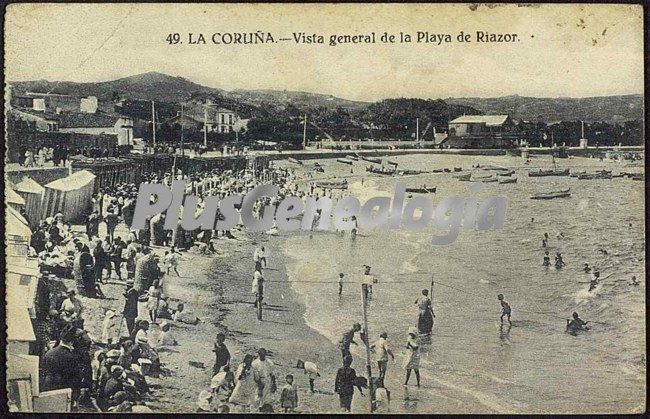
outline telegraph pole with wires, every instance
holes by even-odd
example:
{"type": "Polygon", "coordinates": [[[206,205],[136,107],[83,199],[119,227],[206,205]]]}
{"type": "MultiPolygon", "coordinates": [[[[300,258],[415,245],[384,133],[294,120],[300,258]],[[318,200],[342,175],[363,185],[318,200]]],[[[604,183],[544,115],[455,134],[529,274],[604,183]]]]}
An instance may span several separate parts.
{"type": "Polygon", "coordinates": [[[156,127],[155,108],[155,103],[152,99],[151,105],[152,117],[152,129],[153,147],[155,150],[156,144],[156,127]]]}
{"type": "Polygon", "coordinates": [[[372,378],[371,356],[370,347],[367,310],[368,303],[367,299],[368,295],[368,284],[361,284],[362,288],[363,319],[365,339],[364,340],[366,352],[366,366],[368,378],[368,386],[370,395],[369,399],[370,403],[370,412],[373,413],[375,404],[374,384],[372,378]]]}

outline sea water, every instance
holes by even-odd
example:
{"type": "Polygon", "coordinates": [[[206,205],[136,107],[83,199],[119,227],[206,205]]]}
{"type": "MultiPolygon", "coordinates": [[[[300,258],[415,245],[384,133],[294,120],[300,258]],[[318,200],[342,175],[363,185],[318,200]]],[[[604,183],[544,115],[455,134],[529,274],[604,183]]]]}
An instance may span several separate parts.
{"type": "MultiPolygon", "coordinates": [[[[508,198],[506,222],[500,231],[462,231],[457,241],[448,247],[431,245],[432,228],[417,233],[400,230],[361,232],[353,240],[349,233],[319,232],[288,237],[283,250],[290,258],[289,275],[295,290],[305,299],[307,324],[335,343],[343,331],[363,318],[359,283],[345,283],[342,297],[338,297],[338,272],[344,272],[346,282],[360,282],[363,265],[370,265],[378,280],[368,307],[370,338],[373,342],[385,330],[397,359],[389,363],[386,385],[393,392],[392,411],[443,413],[606,413],[641,412],[645,403],[645,302],[644,183],[627,179],[588,180],[566,177],[528,177],[521,158],[432,155],[391,157],[403,168],[423,170],[493,164],[517,169],[518,184],[485,183],[486,189],[476,195],[479,199],[494,195],[508,198]],[[421,370],[423,387],[416,389],[413,375],[408,388],[403,388],[405,347],[408,328],[416,325],[418,312],[415,301],[433,280],[435,323],[432,341],[422,345],[421,370]],[[565,333],[566,321],[574,310],[591,323],[591,330],[574,336],[565,333]],[[587,292],[590,276],[582,271],[584,262],[600,269],[602,278],[611,274],[595,291],[587,292]],[[543,201],[529,199],[532,193],[571,188],[572,197],[543,201]],[[541,266],[545,249],[553,256],[560,251],[567,265],[560,270],[541,266]],[[500,323],[499,292],[512,306],[512,328],[500,323]],[[643,283],[638,286],[628,285],[633,274],[643,283]],[[544,232],[550,236],[548,248],[541,247],[544,232]]],[[[354,168],[326,159],[321,177],[348,177],[351,192],[363,203],[372,196],[391,195],[398,180],[416,188],[424,184],[438,187],[434,203],[449,195],[468,196],[468,182],[460,182],[449,173],[394,177],[373,176],[365,173],[366,162],[356,162],[354,168]]],[[[585,158],[558,160],[559,166],[590,171],[601,169],[635,171],[616,164],[585,158]]],[[[365,371],[365,353],[354,346],[357,372],[365,371]]],[[[551,167],[550,157],[533,158],[532,167],[551,167]]]]}

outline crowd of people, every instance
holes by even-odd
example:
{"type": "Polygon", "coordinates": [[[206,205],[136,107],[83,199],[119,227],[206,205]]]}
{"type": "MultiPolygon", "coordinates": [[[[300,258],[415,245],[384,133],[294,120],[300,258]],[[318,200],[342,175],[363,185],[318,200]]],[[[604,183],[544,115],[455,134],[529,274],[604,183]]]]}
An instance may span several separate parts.
{"type": "Polygon", "coordinates": [[[23,167],[41,167],[50,166],[50,162],[53,167],[66,167],[72,156],[81,156],[89,158],[99,158],[116,157],[121,154],[117,146],[99,147],[92,146],[74,147],[58,144],[47,144],[39,147],[20,147],[18,151],[18,164],[23,167]]]}

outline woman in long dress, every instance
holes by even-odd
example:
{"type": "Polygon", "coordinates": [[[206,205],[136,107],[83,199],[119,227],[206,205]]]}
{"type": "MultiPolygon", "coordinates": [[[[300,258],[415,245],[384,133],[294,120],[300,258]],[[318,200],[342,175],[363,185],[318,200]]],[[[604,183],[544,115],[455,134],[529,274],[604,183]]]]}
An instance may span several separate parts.
{"type": "Polygon", "coordinates": [[[242,407],[246,411],[255,404],[255,400],[257,393],[257,384],[255,383],[252,368],[253,355],[247,354],[244,358],[242,363],[238,367],[235,374],[235,387],[229,399],[229,403],[235,404],[242,407]]]}
{"type": "Polygon", "coordinates": [[[406,373],[406,379],[404,385],[408,385],[412,369],[415,372],[417,386],[420,387],[420,375],[419,371],[420,355],[420,343],[417,330],[414,327],[410,327],[406,347],[408,354],[405,365],[406,373]]]}
{"type": "Polygon", "coordinates": [[[419,310],[418,323],[418,330],[421,335],[431,334],[432,330],[434,321],[433,319],[435,316],[433,312],[432,304],[431,300],[428,296],[428,290],[423,288],[422,292],[422,296],[415,302],[418,306],[419,310]]]}

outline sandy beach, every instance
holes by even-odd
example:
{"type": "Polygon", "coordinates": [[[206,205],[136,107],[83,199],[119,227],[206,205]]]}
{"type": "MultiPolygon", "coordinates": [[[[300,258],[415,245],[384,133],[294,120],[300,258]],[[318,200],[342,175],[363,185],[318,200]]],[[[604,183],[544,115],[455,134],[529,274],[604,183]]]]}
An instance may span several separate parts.
{"type": "MultiPolygon", "coordinates": [[[[333,392],[334,375],[340,364],[340,351],[337,346],[306,325],[303,316],[305,309],[300,297],[291,288],[286,272],[286,258],[280,250],[281,243],[285,238],[234,230],[234,239],[221,238],[216,242],[218,254],[209,256],[184,252],[178,268],[182,276],[166,275],[163,287],[171,302],[181,302],[201,320],[196,326],[170,321],[178,345],[158,351],[166,375],[157,378],[147,377],[152,393],[145,402],[154,412],[195,412],[198,393],[209,388],[214,360],[212,349],[217,332],[226,334],[226,344],[232,356],[231,365],[237,366],[246,353],[255,354],[262,346],[270,352],[270,357],[276,365],[279,383],[284,382],[285,374],[293,374],[299,390],[300,404],[298,411],[306,413],[338,411],[338,399],[333,392]],[[263,271],[266,279],[273,282],[267,284],[263,321],[256,320],[251,291],[252,251],[256,243],[267,247],[270,266],[263,271]],[[295,367],[298,359],[316,362],[321,370],[321,377],[316,381],[314,394],[310,394],[307,375],[295,367]]],[[[121,311],[123,286],[114,282],[102,286],[106,299],[91,299],[80,297],[85,307],[86,324],[92,337],[101,337],[101,325],[104,311],[108,309],[121,311]]],[[[360,412],[367,408],[367,398],[356,396],[352,407],[360,412]]],[[[140,303],[139,318],[146,318],[145,303],[140,303]]],[[[153,247],[155,253],[162,255],[165,249],[153,247]]],[[[75,283],[71,280],[63,280],[70,289],[75,283]]],[[[364,365],[352,365],[360,372],[365,369],[364,365]]],[[[156,325],[151,325],[152,334],[159,330],[156,325]]]]}

